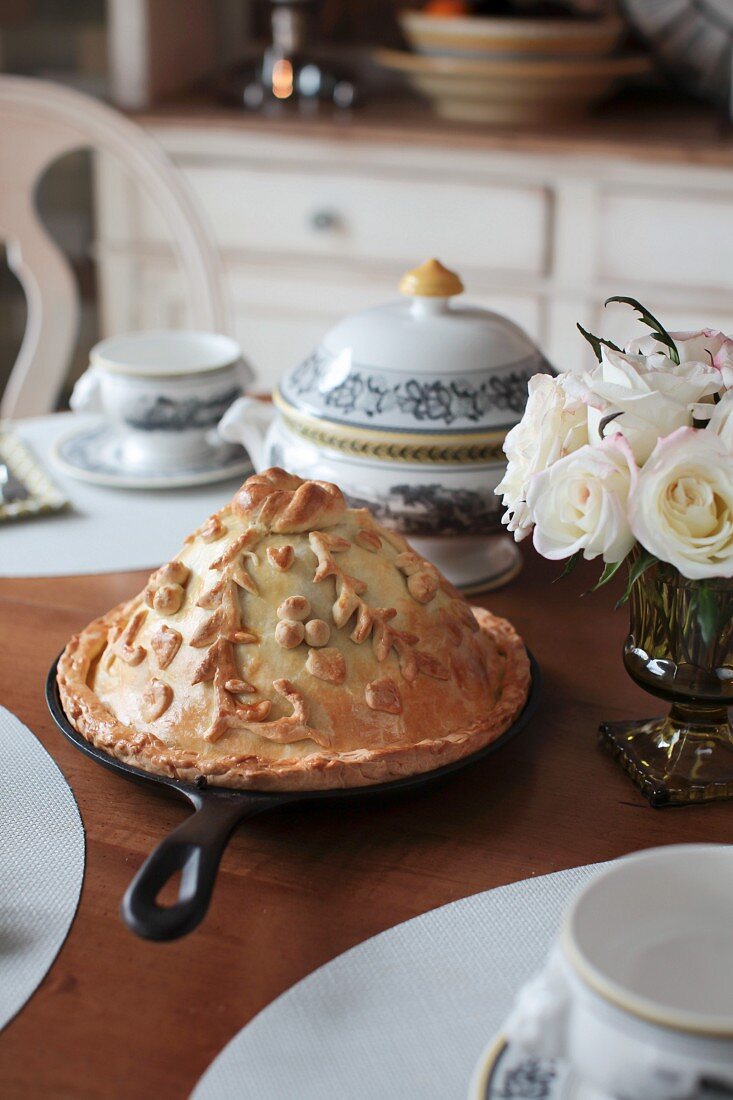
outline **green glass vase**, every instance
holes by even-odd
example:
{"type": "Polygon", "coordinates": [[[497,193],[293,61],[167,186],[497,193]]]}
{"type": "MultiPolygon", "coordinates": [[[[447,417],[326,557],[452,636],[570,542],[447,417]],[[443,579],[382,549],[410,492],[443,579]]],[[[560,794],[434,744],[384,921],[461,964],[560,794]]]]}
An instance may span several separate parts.
{"type": "Polygon", "coordinates": [[[733,578],[690,581],[669,565],[659,563],[646,570],[633,586],[630,598],[630,631],[623,648],[623,661],[630,676],[644,690],[672,704],[666,717],[602,724],[599,731],[600,742],[618,758],[653,806],[678,805],[733,798],[733,735],[728,710],[733,704],[733,578]]]}

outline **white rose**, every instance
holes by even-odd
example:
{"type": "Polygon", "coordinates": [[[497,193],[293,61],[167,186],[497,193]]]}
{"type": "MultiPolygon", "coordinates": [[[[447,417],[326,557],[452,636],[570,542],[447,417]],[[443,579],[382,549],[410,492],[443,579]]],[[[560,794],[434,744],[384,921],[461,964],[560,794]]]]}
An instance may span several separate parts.
{"type": "Polygon", "coordinates": [[[634,545],[635,539],[631,531],[627,514],[627,502],[636,482],[637,471],[629,445],[620,434],[615,434],[596,446],[586,445],[532,478],[529,489],[527,503],[535,523],[534,544],[539,553],[550,559],[567,558],[581,550],[586,560],[602,555],[604,562],[618,562],[624,559],[634,545]]]}
{"type": "Polygon", "coordinates": [[[733,388],[733,339],[726,337],[718,350],[715,354],[713,360],[713,366],[720,371],[723,384],[726,388],[733,388]]]}
{"type": "Polygon", "coordinates": [[[725,394],[717,405],[713,406],[713,410],[708,423],[707,428],[719,437],[728,451],[733,455],[733,390],[725,394]]]}
{"type": "MultiPolygon", "coordinates": [[[[720,372],[722,384],[726,387],[733,387],[733,339],[718,330],[709,328],[695,331],[673,332],[669,334],[677,347],[681,363],[699,362],[707,366],[712,366],[720,372]]],[[[668,349],[652,336],[647,336],[636,340],[627,345],[626,351],[633,354],[650,355],[657,353],[668,354],[668,349]]]]}
{"type": "Polygon", "coordinates": [[[670,563],[689,579],[733,576],[733,458],[717,435],[708,429],[683,428],[660,441],[639,476],[636,490],[630,502],[630,520],[633,533],[643,546],[661,560],[670,563]]]}
{"type": "Polygon", "coordinates": [[[616,352],[603,347],[601,364],[584,378],[593,402],[588,409],[589,434],[591,442],[600,442],[602,429],[605,435],[610,431],[623,433],[632,448],[636,462],[640,465],[649,457],[658,439],[692,423],[693,406],[720,391],[722,384],[720,372],[711,366],[694,361],[675,364],[665,355],[657,353],[648,356],[616,352]],[[619,413],[604,427],[604,419],[619,413]]]}
{"type": "MultiPolygon", "coordinates": [[[[709,328],[695,331],[670,332],[669,334],[677,348],[681,363],[692,362],[700,362],[711,365],[717,356],[726,351],[727,346],[733,344],[732,340],[719,330],[709,328]]],[[[630,342],[625,349],[627,353],[648,356],[659,353],[668,355],[668,348],[649,334],[630,342]]]]}
{"type": "Polygon", "coordinates": [[[519,541],[529,533],[532,527],[532,521],[526,503],[527,488],[531,476],[587,443],[587,412],[585,404],[567,392],[565,377],[540,374],[531,377],[528,386],[529,396],[522,420],[505,436],[504,449],[508,461],[505,475],[495,491],[502,498],[506,510],[502,520],[519,541]]]}

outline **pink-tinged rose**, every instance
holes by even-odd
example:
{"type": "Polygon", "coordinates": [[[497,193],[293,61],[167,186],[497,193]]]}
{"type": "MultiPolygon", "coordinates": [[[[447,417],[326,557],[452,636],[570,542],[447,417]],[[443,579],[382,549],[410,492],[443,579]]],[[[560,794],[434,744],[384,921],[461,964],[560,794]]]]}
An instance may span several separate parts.
{"type": "Polygon", "coordinates": [[[522,420],[506,436],[504,447],[508,462],[505,475],[495,491],[502,498],[506,510],[502,520],[514,535],[516,541],[520,541],[532,530],[532,520],[526,501],[529,481],[533,474],[545,469],[564,455],[571,453],[588,442],[586,405],[568,392],[567,376],[552,377],[543,373],[531,378],[528,385],[529,396],[522,420]]]}
{"type": "Polygon", "coordinates": [[[630,499],[629,517],[633,534],[646,549],[660,559],[673,565],[685,576],[691,579],[733,576],[733,457],[717,434],[708,427],[704,429],[682,428],[660,441],[638,477],[636,489],[630,499]]]}
{"type": "Polygon", "coordinates": [[[623,434],[631,446],[637,464],[642,465],[650,455],[659,438],[670,434],[678,428],[691,425],[695,405],[711,399],[722,387],[720,372],[710,365],[694,361],[675,364],[664,354],[642,355],[616,352],[603,347],[602,362],[584,380],[593,401],[588,410],[589,437],[592,444],[600,442],[602,432],[614,431],[623,434]]]}
{"type": "Polygon", "coordinates": [[[726,388],[733,388],[733,339],[726,337],[712,360],[714,367],[720,371],[723,383],[726,388]]]}
{"type": "Polygon", "coordinates": [[[617,434],[605,439],[599,446],[585,446],[557,462],[547,470],[533,476],[530,482],[527,503],[535,525],[533,541],[539,553],[550,559],[568,558],[582,549],[585,559],[593,559],[600,555],[606,563],[622,561],[636,542],[629,525],[627,503],[637,481],[637,470],[630,447],[622,435],[617,434]]]}
{"type": "Polygon", "coordinates": [[[717,435],[721,440],[729,453],[733,455],[733,391],[728,391],[722,398],[719,403],[715,405],[707,425],[707,429],[717,435]]]}
{"type": "MultiPolygon", "coordinates": [[[[708,328],[702,330],[673,332],[669,333],[677,348],[681,363],[696,362],[718,366],[714,359],[722,353],[729,354],[731,349],[725,352],[726,346],[733,345],[733,341],[719,330],[708,328]]],[[[650,335],[631,341],[626,347],[627,353],[648,356],[658,354],[669,355],[669,349],[650,335]]]]}

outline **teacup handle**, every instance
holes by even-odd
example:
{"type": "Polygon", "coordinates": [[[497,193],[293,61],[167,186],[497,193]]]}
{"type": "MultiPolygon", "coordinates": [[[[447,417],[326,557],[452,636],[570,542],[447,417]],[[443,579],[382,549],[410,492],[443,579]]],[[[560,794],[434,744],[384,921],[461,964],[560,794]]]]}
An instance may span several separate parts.
{"type": "Polygon", "coordinates": [[[225,413],[218,425],[218,433],[225,441],[238,443],[245,447],[256,470],[261,471],[265,465],[265,441],[267,430],[275,414],[274,405],[250,397],[244,396],[236,400],[225,413]]]}
{"type": "Polygon", "coordinates": [[[550,955],[543,970],[521,988],[505,1025],[505,1036],[528,1053],[541,1057],[554,1058],[565,1058],[568,1053],[568,1025],[571,991],[556,949],[550,955]]]}
{"type": "Polygon", "coordinates": [[[70,407],[75,412],[99,413],[103,411],[100,378],[94,369],[90,368],[82,374],[75,384],[69,400],[70,407]]]}

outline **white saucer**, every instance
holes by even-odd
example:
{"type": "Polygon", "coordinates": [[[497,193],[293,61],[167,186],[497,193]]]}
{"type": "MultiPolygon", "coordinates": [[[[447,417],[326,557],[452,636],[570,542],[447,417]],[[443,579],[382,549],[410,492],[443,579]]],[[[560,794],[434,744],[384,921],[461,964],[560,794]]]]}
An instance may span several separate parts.
{"type": "Polygon", "coordinates": [[[183,466],[179,464],[169,470],[158,469],[149,473],[125,471],[121,437],[104,424],[98,424],[93,427],[84,427],[62,437],[53,445],[53,458],[66,473],[74,478],[104,486],[125,489],[154,489],[198,486],[253,472],[253,467],[246,453],[240,446],[227,443],[212,448],[208,454],[183,466]]]}
{"type": "Polygon", "coordinates": [[[501,1035],[492,1041],[479,1060],[473,1075],[469,1092],[469,1100],[580,1100],[611,1100],[606,1095],[579,1081],[574,1072],[566,1063],[553,1059],[535,1057],[518,1050],[501,1035]]]}

